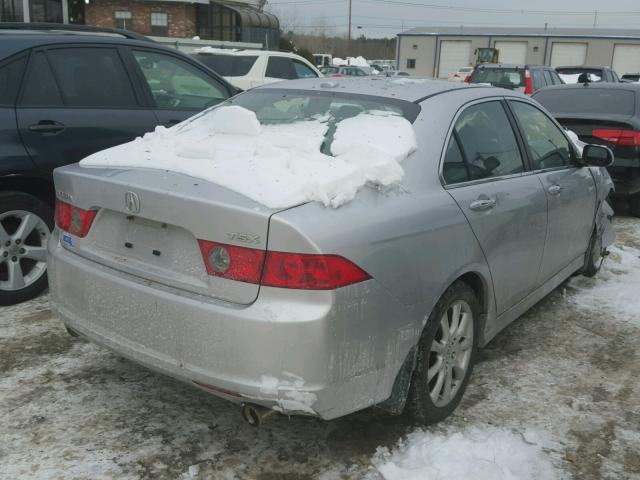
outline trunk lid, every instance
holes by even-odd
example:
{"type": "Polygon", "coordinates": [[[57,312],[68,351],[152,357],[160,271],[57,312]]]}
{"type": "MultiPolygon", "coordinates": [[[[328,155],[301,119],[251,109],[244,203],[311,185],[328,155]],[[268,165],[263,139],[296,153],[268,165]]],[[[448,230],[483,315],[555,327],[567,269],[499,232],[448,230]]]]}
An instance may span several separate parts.
{"type": "Polygon", "coordinates": [[[54,173],[57,198],[81,208],[99,210],[85,239],[72,237],[70,242],[63,242],[64,246],[78,254],[101,264],[142,278],[147,281],[192,293],[240,304],[250,304],[258,297],[259,285],[208,275],[197,239],[257,249],[266,250],[269,217],[278,210],[272,210],[244,196],[215,184],[181,174],[158,170],[89,168],[73,165],[57,169],[54,173]]]}

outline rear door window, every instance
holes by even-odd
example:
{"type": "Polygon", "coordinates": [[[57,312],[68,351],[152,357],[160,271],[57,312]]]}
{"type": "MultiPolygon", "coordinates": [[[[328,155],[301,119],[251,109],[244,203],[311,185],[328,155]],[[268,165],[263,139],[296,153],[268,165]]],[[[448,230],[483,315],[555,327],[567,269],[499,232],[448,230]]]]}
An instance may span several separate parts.
{"type": "Polygon", "coordinates": [[[24,83],[22,96],[20,103],[23,106],[37,107],[44,106],[62,106],[62,98],[48,61],[43,52],[36,52],[31,58],[24,83]]]}
{"type": "Polygon", "coordinates": [[[450,185],[458,183],[465,182],[470,180],[469,172],[461,150],[455,135],[451,135],[445,156],[443,166],[443,177],[446,183],[450,185]]]}
{"type": "Polygon", "coordinates": [[[21,82],[26,62],[26,57],[21,58],[10,62],[0,67],[0,106],[14,106],[21,82]]]}
{"type": "Polygon", "coordinates": [[[553,79],[551,75],[551,72],[547,70],[545,70],[544,73],[545,82],[547,86],[553,85],[554,83],[553,79]]]}
{"type": "Polygon", "coordinates": [[[199,110],[209,106],[216,105],[229,97],[229,93],[223,85],[196,67],[176,57],[158,52],[144,51],[133,51],[134,57],[143,73],[157,107],[161,109],[188,110],[199,110]]]}
{"type": "Polygon", "coordinates": [[[52,49],[47,52],[54,74],[61,92],[64,105],[76,107],[136,107],[137,103],[131,82],[117,50],[113,48],[67,48],[63,49],[52,49]]]}
{"type": "Polygon", "coordinates": [[[284,79],[292,79],[296,78],[294,70],[291,59],[287,57],[271,56],[268,59],[267,67],[265,75],[266,77],[284,79]]]}
{"type": "Polygon", "coordinates": [[[542,88],[545,86],[545,82],[542,70],[538,69],[532,69],[531,71],[533,83],[533,90],[537,90],[542,88]]]}
{"type": "Polygon", "coordinates": [[[533,170],[563,167],[572,163],[569,142],[566,137],[556,125],[540,110],[527,103],[515,101],[510,101],[510,105],[524,135],[532,162],[533,170]]]}
{"type": "Polygon", "coordinates": [[[523,172],[524,168],[522,157],[510,122],[500,101],[491,101],[474,105],[466,109],[457,120],[454,129],[456,135],[460,142],[460,146],[465,159],[470,181],[474,180],[511,175],[523,172]]]}
{"type": "Polygon", "coordinates": [[[520,69],[510,68],[477,68],[471,76],[471,83],[488,83],[492,85],[504,88],[514,89],[525,86],[525,78],[524,71],[520,69]]]}

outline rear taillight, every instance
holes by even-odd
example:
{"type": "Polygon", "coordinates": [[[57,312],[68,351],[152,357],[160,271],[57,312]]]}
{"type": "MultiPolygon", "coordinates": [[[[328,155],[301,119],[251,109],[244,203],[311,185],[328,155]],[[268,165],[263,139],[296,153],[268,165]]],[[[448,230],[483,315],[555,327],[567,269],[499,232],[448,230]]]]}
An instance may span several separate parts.
{"type": "Polygon", "coordinates": [[[334,289],[363,281],[371,278],[367,273],[345,258],[335,255],[321,255],[278,252],[266,252],[262,250],[235,246],[202,240],[198,240],[199,245],[208,274],[238,281],[274,287],[295,289],[326,290],[334,289]]]}
{"type": "Polygon", "coordinates": [[[56,199],[55,210],[55,221],[58,228],[81,238],[86,236],[90,229],[97,212],[96,210],[85,210],[56,199]]]}
{"type": "Polygon", "coordinates": [[[471,75],[467,75],[464,80],[464,83],[471,83],[471,75]]]}
{"type": "Polygon", "coordinates": [[[369,275],[347,259],[334,255],[323,255],[301,254],[278,252],[268,252],[265,268],[261,284],[268,286],[296,289],[303,289],[324,290],[333,289],[360,282],[369,279],[369,275]]]}
{"type": "Polygon", "coordinates": [[[525,92],[523,92],[527,95],[531,95],[533,92],[532,78],[531,73],[529,69],[525,69],[525,92]]]}
{"type": "Polygon", "coordinates": [[[636,147],[640,146],[640,132],[631,130],[609,129],[595,129],[591,132],[593,137],[603,140],[618,146],[636,147]]]}

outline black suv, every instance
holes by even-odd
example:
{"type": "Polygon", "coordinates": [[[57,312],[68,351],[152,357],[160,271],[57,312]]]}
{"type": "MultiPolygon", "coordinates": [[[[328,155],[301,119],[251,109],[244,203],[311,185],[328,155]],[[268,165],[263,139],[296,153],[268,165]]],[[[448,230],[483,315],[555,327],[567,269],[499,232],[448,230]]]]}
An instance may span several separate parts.
{"type": "Polygon", "coordinates": [[[54,192],[52,169],[77,161],[94,152],[129,141],[161,125],[170,126],[209,106],[217,104],[235,94],[236,89],[209,69],[186,55],[130,32],[55,25],[56,33],[41,25],[0,24],[0,305],[9,305],[34,297],[46,287],[46,242],[53,225],[54,192]]]}
{"type": "Polygon", "coordinates": [[[464,81],[468,83],[485,84],[512,90],[516,90],[528,95],[544,87],[563,84],[562,80],[553,68],[542,65],[484,64],[480,64],[475,67],[473,73],[464,81]]]}

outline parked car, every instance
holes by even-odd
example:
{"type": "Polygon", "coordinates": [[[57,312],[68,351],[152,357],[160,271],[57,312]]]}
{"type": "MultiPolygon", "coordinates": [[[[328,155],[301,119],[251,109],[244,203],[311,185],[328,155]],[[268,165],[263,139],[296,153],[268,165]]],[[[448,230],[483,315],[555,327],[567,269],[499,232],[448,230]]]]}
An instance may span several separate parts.
{"type": "Polygon", "coordinates": [[[161,125],[171,126],[205,108],[225,100],[236,93],[236,89],[216,74],[185,55],[132,33],[108,29],[94,29],[87,27],[55,25],[56,33],[40,29],[42,24],[18,25],[0,26],[0,243],[0,305],[14,304],[34,297],[46,287],[45,243],[53,226],[54,191],[51,173],[54,168],[78,161],[89,154],[132,139],[161,125]]]}
{"type": "Polygon", "coordinates": [[[481,64],[476,66],[472,74],[464,82],[471,83],[489,84],[493,86],[519,91],[528,95],[542,88],[552,85],[559,85],[564,83],[553,68],[547,66],[537,65],[519,65],[497,64],[481,64]]]}
{"type": "Polygon", "coordinates": [[[356,76],[363,77],[370,75],[361,67],[349,66],[343,66],[339,67],[335,66],[329,66],[321,69],[321,73],[326,76],[336,77],[340,77],[345,76],[352,77],[356,76]]]}
{"type": "MultiPolygon", "coordinates": [[[[465,88],[445,82],[398,83],[390,79],[337,79],[329,84],[321,79],[270,85],[244,92],[223,104],[241,118],[232,123],[256,123],[254,135],[269,127],[272,135],[259,137],[260,150],[252,150],[251,165],[280,161],[279,149],[289,131],[310,131],[309,145],[318,145],[317,132],[326,132],[320,152],[335,152],[335,143],[372,134],[372,122],[395,120],[386,133],[389,140],[398,138],[399,125],[414,132],[417,142],[402,162],[402,186],[393,193],[364,186],[346,206],[333,209],[313,200],[271,209],[233,187],[166,169],[139,169],[113,165],[139,147],[139,142],[94,155],[94,166],[72,165],[54,171],[58,206],[57,227],[48,244],[52,309],[74,335],[83,335],[131,359],[243,406],[244,419],[256,425],[270,410],[332,419],[376,404],[397,414],[405,410],[420,422],[431,423],[447,417],[461,400],[477,356],[477,350],[574,273],[596,274],[604,248],[612,243],[611,212],[605,200],[613,185],[605,169],[613,155],[605,146],[586,146],[580,158],[563,128],[537,103],[518,93],[492,88],[465,88]]],[[[198,156],[191,139],[228,126],[219,106],[195,118],[178,131],[149,140],[150,159],[172,165],[172,155],[162,145],[198,156]]],[[[295,171],[296,154],[279,168],[295,171]]],[[[243,185],[263,185],[264,178],[242,179],[243,185]]],[[[372,158],[398,153],[383,146],[372,158]]],[[[187,160],[175,157],[175,169],[180,170],[187,160]]],[[[278,177],[264,189],[277,189],[278,177]]],[[[338,179],[331,170],[328,181],[333,185],[338,179]]]]}
{"type": "Polygon", "coordinates": [[[192,56],[196,59],[222,76],[229,82],[240,89],[245,90],[266,84],[290,79],[315,78],[322,76],[319,70],[304,58],[295,54],[286,52],[259,50],[227,49],[220,49],[209,47],[204,47],[197,50],[192,56]]]}
{"type": "Polygon", "coordinates": [[[620,79],[615,71],[610,68],[605,66],[601,67],[581,66],[567,66],[563,67],[556,67],[556,70],[565,83],[569,84],[576,83],[599,82],[607,82],[616,83],[620,82],[620,79]]]}
{"type": "Polygon", "coordinates": [[[399,70],[387,70],[384,74],[388,77],[404,77],[409,76],[411,75],[407,72],[399,70]]]}
{"type": "Polygon", "coordinates": [[[640,80],[640,73],[627,73],[623,75],[622,74],[621,81],[626,82],[639,82],[640,80]]]}
{"type": "Polygon", "coordinates": [[[628,198],[631,214],[640,217],[640,84],[624,83],[572,85],[560,89],[556,88],[545,89],[534,95],[535,100],[545,106],[564,127],[575,132],[583,142],[608,146],[613,150],[615,157],[613,164],[608,169],[616,187],[616,196],[628,198]]]}
{"type": "Polygon", "coordinates": [[[475,67],[469,66],[467,67],[461,67],[458,71],[451,74],[448,80],[454,82],[463,82],[469,77],[470,77],[474,70],[475,67]]]}

